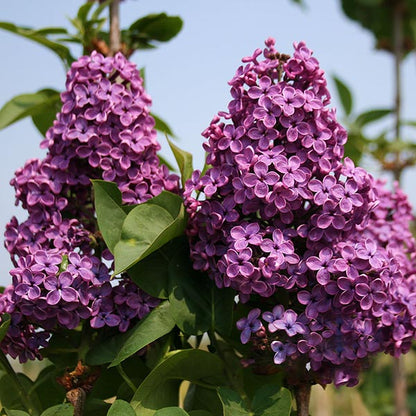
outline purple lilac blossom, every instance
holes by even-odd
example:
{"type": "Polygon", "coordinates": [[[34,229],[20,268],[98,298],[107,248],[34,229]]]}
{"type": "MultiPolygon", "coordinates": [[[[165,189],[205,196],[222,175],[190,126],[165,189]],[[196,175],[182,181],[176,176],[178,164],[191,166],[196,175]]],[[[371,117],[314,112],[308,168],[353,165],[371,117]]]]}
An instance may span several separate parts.
{"type": "Polygon", "coordinates": [[[20,223],[13,217],[5,231],[5,243],[15,267],[11,272],[12,282],[0,297],[0,313],[6,312],[12,315],[10,330],[1,345],[2,350],[21,361],[40,357],[39,348],[44,347],[51,333],[59,326],[72,329],[78,326],[82,320],[87,320],[94,329],[105,326],[116,327],[123,332],[128,329],[132,320],[143,318],[159,301],[146,294],[124,275],[110,284],[111,268],[106,265],[111,258],[98,232],[93,205],[90,179],[105,179],[113,181],[119,186],[124,203],[141,203],[157,195],[163,190],[178,192],[178,176],[170,174],[166,166],[160,164],[157,155],[160,146],[156,138],[155,122],[148,112],[152,101],[143,88],[143,82],[135,66],[119,53],[112,58],[94,52],[89,56],[83,56],[71,66],[67,76],[66,91],[61,94],[62,109],[40,145],[48,150],[43,160],[31,159],[17,172],[11,182],[16,192],[16,204],[20,204],[28,213],[28,219],[20,223]]]}
{"type": "Polygon", "coordinates": [[[265,50],[257,49],[252,56],[243,59],[243,64],[230,82],[232,99],[226,112],[220,112],[203,133],[209,168],[204,174],[196,171],[186,185],[184,194],[189,215],[188,235],[195,269],[206,271],[219,287],[233,287],[239,294],[240,302],[248,302],[254,309],[237,323],[242,343],[252,343],[253,356],[243,358],[251,362],[268,344],[267,352],[293,385],[308,380],[314,383],[352,386],[358,382],[359,371],[375,353],[383,351],[397,356],[408,351],[416,331],[416,267],[415,242],[409,230],[409,222],[413,219],[407,197],[397,188],[391,193],[348,158],[343,158],[347,132],[336,120],[335,110],[328,108],[330,97],[323,71],[304,43],[295,44],[292,57],[277,53],[273,39],[267,39],[265,50]]]}

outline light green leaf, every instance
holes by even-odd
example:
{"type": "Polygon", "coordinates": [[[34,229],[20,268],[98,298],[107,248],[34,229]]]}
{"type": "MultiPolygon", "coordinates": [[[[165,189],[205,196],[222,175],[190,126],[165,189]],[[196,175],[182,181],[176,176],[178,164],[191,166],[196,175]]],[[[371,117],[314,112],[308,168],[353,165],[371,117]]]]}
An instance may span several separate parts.
{"type": "Polygon", "coordinates": [[[5,411],[7,416],[30,416],[29,413],[26,412],[21,410],[10,410],[6,408],[4,408],[5,411]]]}
{"type": "Polygon", "coordinates": [[[189,416],[213,416],[213,414],[208,411],[204,410],[193,410],[189,412],[189,416]]]}
{"type": "Polygon", "coordinates": [[[154,118],[155,122],[155,129],[172,137],[175,137],[175,135],[169,125],[162,119],[158,116],[153,113],[151,113],[151,116],[154,118]]]}
{"type": "Polygon", "coordinates": [[[255,416],[290,416],[291,408],[292,399],[289,390],[275,385],[265,385],[256,391],[251,406],[255,416]]]}
{"type": "Polygon", "coordinates": [[[123,223],[127,215],[125,211],[122,207],[122,198],[120,190],[115,183],[101,180],[93,180],[94,199],[98,225],[100,230],[107,245],[111,252],[114,253],[114,247],[119,242],[123,223]]]}
{"type": "Polygon", "coordinates": [[[127,402],[123,400],[116,400],[111,406],[107,414],[109,416],[136,416],[136,414],[134,410],[131,405],[127,402]]]}
{"type": "Polygon", "coordinates": [[[154,416],[157,409],[170,406],[177,406],[178,396],[178,391],[171,390],[171,397],[167,399],[164,389],[167,383],[174,381],[188,380],[196,384],[200,384],[216,386],[225,384],[222,362],[217,356],[208,352],[200,350],[189,349],[173,352],[149,374],[139,387],[132,399],[131,403],[136,412],[136,415],[145,416],[154,416]]]}
{"type": "Polygon", "coordinates": [[[334,75],[333,77],[339,98],[344,111],[347,116],[351,114],[353,102],[352,96],[351,92],[345,83],[342,82],[338,77],[334,75]]]}
{"type": "Polygon", "coordinates": [[[23,94],[13,98],[5,104],[0,110],[0,130],[28,116],[34,117],[34,122],[43,135],[46,124],[52,125],[52,123],[60,106],[61,101],[59,92],[51,89],[44,89],[32,94],[23,94]]]}
{"type": "Polygon", "coordinates": [[[70,404],[68,403],[64,403],[66,404],[62,404],[51,407],[45,410],[41,415],[42,416],[73,416],[74,411],[74,407],[70,404]]]}
{"type": "Polygon", "coordinates": [[[66,67],[69,67],[71,63],[75,60],[72,56],[69,49],[65,46],[57,42],[55,42],[47,38],[45,34],[45,29],[38,31],[32,28],[20,27],[8,22],[0,22],[0,28],[18,35],[31,40],[35,42],[44,46],[59,56],[64,63],[66,67]]]}
{"type": "Polygon", "coordinates": [[[366,125],[379,120],[391,114],[393,110],[389,109],[374,109],[376,110],[372,110],[364,112],[357,116],[355,123],[357,126],[362,127],[366,126],[366,125]]]}
{"type": "Polygon", "coordinates": [[[115,274],[118,274],[126,270],[171,240],[183,234],[186,226],[185,213],[183,202],[179,196],[164,190],[160,195],[144,203],[140,204],[131,210],[123,222],[120,239],[114,248],[115,264],[115,274]]]}
{"type": "Polygon", "coordinates": [[[110,365],[110,367],[117,365],[147,345],[163,336],[171,331],[175,325],[175,324],[170,314],[170,307],[169,302],[165,301],[153,310],[133,328],[127,333],[129,334],[126,340],[122,345],[118,353],[110,365]]]}
{"type": "Polygon", "coordinates": [[[174,155],[180,171],[181,173],[181,178],[182,186],[184,186],[186,181],[191,177],[193,172],[192,159],[192,154],[181,149],[172,142],[167,138],[168,143],[174,155]]]}
{"type": "Polygon", "coordinates": [[[189,414],[187,412],[180,408],[175,406],[171,407],[166,407],[157,411],[154,415],[155,416],[189,416],[189,414]]]}
{"type": "Polygon", "coordinates": [[[220,399],[223,405],[223,416],[251,416],[243,400],[238,393],[230,389],[224,387],[220,387],[217,391],[220,399]]]}

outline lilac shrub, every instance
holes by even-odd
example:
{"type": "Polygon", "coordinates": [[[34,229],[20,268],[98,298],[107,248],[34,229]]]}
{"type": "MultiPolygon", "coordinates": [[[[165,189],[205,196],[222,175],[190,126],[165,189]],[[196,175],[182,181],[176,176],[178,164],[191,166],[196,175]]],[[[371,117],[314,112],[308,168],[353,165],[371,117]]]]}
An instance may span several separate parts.
{"type": "Polygon", "coordinates": [[[347,133],[337,121],[334,110],[329,108],[330,98],[324,74],[318,62],[303,42],[294,45],[292,57],[276,52],[274,39],[267,39],[265,50],[257,49],[252,56],[245,58],[230,83],[232,99],[226,112],[220,112],[203,133],[209,168],[205,173],[195,172],[184,188],[189,219],[188,231],[194,268],[208,273],[219,288],[230,287],[237,291],[241,302],[253,308],[248,315],[237,322],[243,344],[252,342],[251,356],[246,358],[259,367],[255,358],[266,353],[276,365],[276,371],[285,371],[289,384],[314,383],[352,386],[358,382],[358,373],[375,353],[383,351],[397,356],[408,351],[416,329],[414,283],[415,276],[414,241],[409,230],[410,205],[401,190],[389,193],[363,169],[355,166],[349,158],[343,159],[347,133]]]}
{"type": "Polygon", "coordinates": [[[178,192],[178,177],[170,174],[165,166],[160,164],[157,155],[160,146],[156,138],[155,122],[148,112],[151,100],[144,90],[143,83],[137,68],[119,53],[112,58],[94,52],[89,56],[83,56],[72,65],[67,77],[66,90],[62,95],[62,109],[40,146],[47,149],[47,156],[41,160],[30,160],[17,172],[11,183],[16,192],[16,201],[28,212],[28,218],[21,223],[14,217],[7,226],[5,243],[15,267],[11,272],[12,282],[0,297],[0,311],[11,314],[10,330],[1,345],[3,351],[23,361],[39,357],[39,348],[45,346],[50,333],[57,327],[73,329],[83,320],[88,320],[93,328],[114,327],[126,332],[131,320],[144,317],[159,302],[138,288],[127,276],[123,276],[114,284],[110,284],[111,256],[98,231],[94,211],[90,179],[102,179],[115,182],[119,187],[124,203],[134,204],[143,202],[157,195],[164,189],[178,192]]]}

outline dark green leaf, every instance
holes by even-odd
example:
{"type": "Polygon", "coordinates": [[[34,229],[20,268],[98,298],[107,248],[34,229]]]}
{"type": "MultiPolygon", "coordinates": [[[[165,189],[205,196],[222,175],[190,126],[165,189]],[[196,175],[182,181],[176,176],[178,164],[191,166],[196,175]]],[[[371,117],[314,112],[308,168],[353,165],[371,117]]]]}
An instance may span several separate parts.
{"type": "MultiPolygon", "coordinates": [[[[375,0],[342,0],[342,7],[345,14],[351,19],[359,23],[373,34],[376,40],[376,47],[390,52],[394,54],[394,38],[395,40],[393,18],[395,13],[394,8],[397,3],[393,1],[375,0]]],[[[403,0],[400,4],[405,11],[402,15],[401,22],[402,34],[401,32],[402,45],[400,45],[404,55],[415,50],[416,44],[416,38],[414,29],[416,17],[416,4],[414,0],[403,0]]]]}
{"type": "Polygon", "coordinates": [[[115,266],[115,274],[118,274],[128,269],[136,263],[161,247],[169,241],[183,234],[186,226],[184,205],[180,197],[167,191],[163,191],[160,195],[148,201],[137,206],[129,212],[123,223],[121,232],[120,241],[114,246],[115,266]]]}
{"type": "Polygon", "coordinates": [[[42,416],[73,416],[74,412],[74,408],[71,404],[67,403],[63,404],[60,404],[47,409],[40,415],[42,416]]]}
{"type": "Polygon", "coordinates": [[[153,296],[158,298],[167,299],[169,296],[169,265],[177,250],[177,239],[174,239],[136,264],[128,270],[129,277],[142,289],[153,296]]]}
{"type": "Polygon", "coordinates": [[[164,408],[159,410],[153,415],[156,416],[189,416],[189,414],[185,411],[182,409],[178,407],[166,407],[164,408]]]}
{"type": "Polygon", "coordinates": [[[56,382],[56,378],[62,375],[63,371],[59,370],[56,366],[50,365],[42,370],[34,382],[29,391],[30,395],[32,391],[36,393],[41,403],[43,409],[45,409],[55,405],[60,404],[65,400],[65,389],[60,385],[56,382]]]}
{"type": "MultiPolygon", "coordinates": [[[[209,416],[216,415],[222,415],[223,411],[222,403],[219,398],[216,390],[210,389],[198,385],[192,384],[189,387],[184,400],[184,409],[188,411],[190,415],[194,415],[194,412],[206,412],[209,416]]],[[[205,414],[201,414],[201,416],[206,416],[205,414]]]]}
{"type": "Polygon", "coordinates": [[[74,60],[71,54],[69,49],[65,46],[61,44],[48,39],[42,30],[38,31],[31,28],[19,27],[11,23],[7,22],[0,22],[0,28],[18,35],[31,40],[44,46],[59,56],[64,63],[67,68],[74,60]]]}
{"type": "Polygon", "coordinates": [[[186,380],[196,383],[211,384],[215,386],[224,384],[224,379],[222,363],[218,357],[205,351],[190,349],[173,352],[149,374],[139,387],[134,396],[131,403],[137,415],[144,416],[153,416],[155,410],[169,406],[177,406],[178,394],[176,390],[176,398],[173,394],[170,400],[166,400],[164,387],[165,383],[177,380],[186,380]]]}
{"type": "Polygon", "coordinates": [[[107,245],[111,252],[114,253],[114,249],[117,243],[119,242],[123,223],[127,215],[125,211],[122,207],[122,198],[121,193],[116,184],[112,182],[108,182],[100,180],[93,180],[94,199],[98,225],[100,230],[107,245]]]}
{"type": "Polygon", "coordinates": [[[235,302],[234,300],[236,295],[235,290],[228,288],[219,289],[212,280],[210,281],[211,291],[211,327],[222,335],[227,335],[230,333],[233,323],[233,313],[235,302]]]}
{"type": "Polygon", "coordinates": [[[179,168],[181,174],[181,178],[182,186],[184,186],[186,181],[191,177],[193,172],[192,159],[192,154],[181,149],[172,142],[167,138],[168,143],[174,155],[179,168]]]}
{"type": "Polygon", "coordinates": [[[256,393],[251,406],[255,416],[290,416],[291,408],[292,399],[289,390],[275,385],[263,385],[256,393]]]}
{"type": "Polygon", "coordinates": [[[6,336],[9,326],[11,322],[11,318],[10,315],[6,314],[2,314],[4,315],[1,315],[0,336],[0,342],[6,336]]]}
{"type": "Polygon", "coordinates": [[[171,306],[171,313],[173,318],[180,329],[187,334],[199,335],[210,329],[216,330],[223,335],[227,335],[232,327],[233,311],[235,292],[230,289],[218,289],[215,285],[205,274],[195,271],[189,258],[189,247],[185,240],[178,240],[175,245],[176,249],[169,263],[169,299],[171,306]]]}
{"type": "Polygon", "coordinates": [[[153,113],[151,113],[151,116],[154,118],[155,122],[155,129],[172,137],[175,137],[175,135],[169,125],[163,120],[159,117],[153,113]]]}
{"type": "MultiPolygon", "coordinates": [[[[33,382],[25,375],[21,373],[17,373],[17,376],[21,385],[17,388],[15,380],[8,373],[4,373],[0,378],[0,402],[2,406],[9,409],[20,410],[26,410],[25,406],[22,401],[21,391],[29,392],[33,386],[33,382]]],[[[30,399],[36,408],[36,409],[40,409],[41,405],[37,396],[35,392],[32,391],[30,395],[30,399]]]]}
{"type": "Polygon", "coordinates": [[[90,11],[94,4],[94,2],[89,2],[83,4],[78,10],[77,17],[80,21],[84,23],[87,21],[87,17],[90,11]]]}
{"type": "Polygon", "coordinates": [[[220,387],[217,391],[221,401],[223,405],[223,416],[251,416],[243,400],[238,393],[230,389],[224,387],[220,387]]]}
{"type": "Polygon", "coordinates": [[[376,110],[372,110],[364,112],[357,116],[355,122],[357,126],[363,127],[370,123],[374,122],[383,118],[391,114],[393,110],[389,109],[374,109],[376,110]]]}
{"type": "Polygon", "coordinates": [[[163,336],[171,331],[175,324],[170,314],[170,305],[166,300],[153,310],[133,328],[128,333],[128,337],[121,347],[119,352],[112,362],[110,366],[114,366],[117,365],[147,345],[163,336]]]}
{"type": "Polygon", "coordinates": [[[351,92],[345,83],[342,82],[339,78],[334,75],[332,78],[333,78],[341,104],[343,108],[344,112],[347,116],[351,114],[353,103],[352,96],[351,92]]]}
{"type": "Polygon", "coordinates": [[[44,129],[46,123],[50,123],[48,127],[50,127],[55,117],[60,105],[60,97],[59,92],[49,89],[44,89],[32,94],[25,94],[14,97],[3,106],[0,110],[0,130],[28,116],[35,117],[34,122],[44,129]],[[51,122],[51,112],[53,112],[53,118],[51,122]],[[42,115],[45,111],[46,115],[42,115]]]}
{"type": "Polygon", "coordinates": [[[134,410],[131,405],[127,402],[122,400],[116,400],[111,406],[108,412],[108,416],[136,416],[136,414],[134,410]]]}
{"type": "Polygon", "coordinates": [[[171,307],[171,314],[177,326],[184,332],[189,335],[196,335],[204,333],[211,328],[211,305],[209,301],[209,282],[207,277],[194,271],[191,263],[188,257],[189,253],[185,247],[179,247],[169,266],[169,277],[170,289],[169,300],[171,307]]]}

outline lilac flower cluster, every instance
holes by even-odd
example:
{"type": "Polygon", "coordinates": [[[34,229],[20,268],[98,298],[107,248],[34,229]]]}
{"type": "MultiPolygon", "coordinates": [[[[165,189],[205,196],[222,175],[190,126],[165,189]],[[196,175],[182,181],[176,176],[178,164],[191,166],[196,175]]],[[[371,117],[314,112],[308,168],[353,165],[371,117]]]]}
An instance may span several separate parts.
{"type": "Polygon", "coordinates": [[[277,53],[273,39],[268,39],[264,51],[257,49],[252,56],[243,59],[244,63],[230,82],[232,99],[226,112],[219,113],[203,133],[209,168],[203,175],[197,170],[186,184],[185,195],[190,220],[188,231],[194,268],[208,273],[218,286],[237,289],[241,301],[256,307],[237,323],[243,344],[252,341],[254,347],[267,344],[276,365],[282,365],[294,384],[300,381],[354,385],[360,369],[374,353],[384,350],[396,355],[407,351],[415,334],[416,322],[413,318],[416,304],[411,293],[415,260],[408,255],[414,250],[414,242],[409,231],[410,208],[404,195],[398,191],[393,195],[384,189],[363,169],[356,167],[350,159],[342,160],[347,133],[336,120],[335,111],[328,108],[330,98],[323,71],[304,43],[295,44],[293,57],[277,53]]]}
{"type": "Polygon", "coordinates": [[[62,108],[41,146],[48,149],[44,160],[29,160],[16,174],[11,182],[16,192],[16,200],[28,213],[28,219],[20,223],[15,217],[7,226],[4,242],[16,267],[11,272],[13,282],[0,297],[0,312],[6,312],[12,315],[11,329],[0,347],[6,352],[22,361],[39,357],[39,348],[45,345],[50,333],[58,326],[72,329],[78,326],[81,320],[88,320],[93,328],[116,327],[125,332],[133,319],[140,319],[159,302],[143,292],[125,276],[115,284],[110,283],[111,270],[108,266],[111,256],[98,232],[94,212],[90,179],[101,179],[113,181],[120,187],[124,203],[141,203],[159,194],[163,189],[178,191],[178,177],[170,174],[165,166],[159,164],[157,152],[161,146],[157,143],[154,119],[149,115],[150,98],[143,89],[143,82],[135,66],[119,53],[113,59],[94,52],[89,56],[84,56],[72,65],[67,77],[66,90],[62,95],[62,108]]]}

